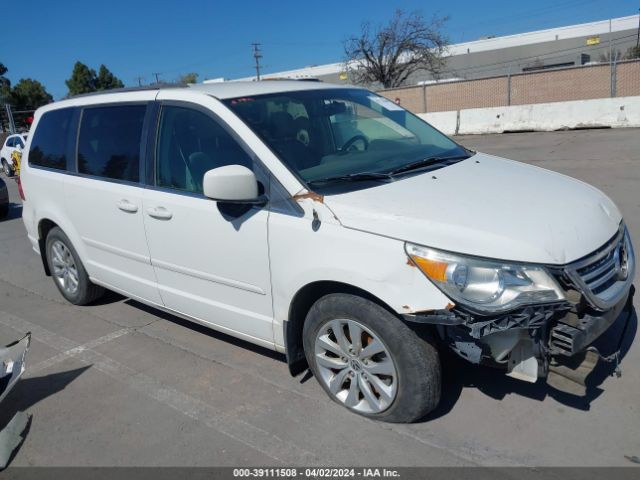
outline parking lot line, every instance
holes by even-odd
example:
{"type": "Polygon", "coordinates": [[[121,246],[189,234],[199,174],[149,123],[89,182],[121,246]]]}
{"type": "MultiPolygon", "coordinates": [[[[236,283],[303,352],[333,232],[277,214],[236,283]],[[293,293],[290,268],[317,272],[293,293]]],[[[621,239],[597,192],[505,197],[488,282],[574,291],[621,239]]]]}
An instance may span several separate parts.
{"type": "MultiPolygon", "coordinates": [[[[300,464],[309,465],[325,464],[316,455],[278,437],[262,429],[237,418],[229,418],[222,412],[200,400],[166,385],[151,377],[122,364],[111,358],[91,349],[131,332],[133,329],[122,329],[83,345],[78,345],[71,340],[15,315],[0,311],[0,323],[21,332],[31,331],[35,339],[56,350],[61,351],[62,359],[73,357],[148,397],[166,405],[186,416],[198,421],[223,434],[286,465],[300,464]]],[[[35,367],[43,367],[54,359],[58,362],[59,354],[40,363],[35,367]]]]}
{"type": "Polygon", "coordinates": [[[46,360],[40,362],[29,369],[31,373],[37,373],[65,360],[68,358],[76,356],[84,351],[93,349],[122,336],[130,333],[135,330],[128,328],[124,328],[103,336],[91,341],[60,353],[46,360]]]}

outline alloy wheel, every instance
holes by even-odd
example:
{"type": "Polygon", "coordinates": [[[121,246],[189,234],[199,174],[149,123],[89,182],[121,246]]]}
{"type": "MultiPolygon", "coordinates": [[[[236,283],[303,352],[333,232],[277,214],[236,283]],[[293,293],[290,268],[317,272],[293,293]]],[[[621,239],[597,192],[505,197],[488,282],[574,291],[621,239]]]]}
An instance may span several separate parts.
{"type": "Polygon", "coordinates": [[[55,240],[51,246],[51,255],[54,276],[59,285],[68,294],[73,295],[78,291],[79,281],[78,270],[71,252],[65,244],[59,240],[55,240]]]}
{"type": "Polygon", "coordinates": [[[357,321],[349,319],[335,319],[324,324],[317,333],[314,352],[317,368],[322,381],[333,396],[347,407],[359,412],[372,414],[384,411],[392,404],[396,396],[398,379],[395,363],[386,346],[375,332],[357,321]]]}

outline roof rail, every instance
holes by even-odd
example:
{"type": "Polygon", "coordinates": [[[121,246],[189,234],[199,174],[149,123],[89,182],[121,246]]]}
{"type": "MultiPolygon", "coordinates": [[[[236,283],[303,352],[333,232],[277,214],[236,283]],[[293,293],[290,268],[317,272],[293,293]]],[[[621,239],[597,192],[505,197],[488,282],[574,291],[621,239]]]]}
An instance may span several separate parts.
{"type": "Polygon", "coordinates": [[[104,90],[74,95],[66,98],[69,98],[67,99],[86,97],[104,94],[130,92],[155,90],[171,88],[184,88],[189,85],[185,83],[156,83],[148,85],[119,88],[104,90]]]}

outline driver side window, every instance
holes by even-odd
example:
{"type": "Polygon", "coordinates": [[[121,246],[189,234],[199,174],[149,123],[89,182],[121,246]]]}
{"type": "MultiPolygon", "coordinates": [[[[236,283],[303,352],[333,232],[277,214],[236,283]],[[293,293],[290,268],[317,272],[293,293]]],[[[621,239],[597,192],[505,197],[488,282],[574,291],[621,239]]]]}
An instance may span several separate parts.
{"type": "Polygon", "coordinates": [[[203,176],[208,170],[228,165],[237,164],[252,168],[252,159],[228,132],[212,117],[195,109],[173,106],[163,106],[161,111],[159,133],[156,151],[156,184],[159,186],[196,193],[202,193],[203,176]]]}

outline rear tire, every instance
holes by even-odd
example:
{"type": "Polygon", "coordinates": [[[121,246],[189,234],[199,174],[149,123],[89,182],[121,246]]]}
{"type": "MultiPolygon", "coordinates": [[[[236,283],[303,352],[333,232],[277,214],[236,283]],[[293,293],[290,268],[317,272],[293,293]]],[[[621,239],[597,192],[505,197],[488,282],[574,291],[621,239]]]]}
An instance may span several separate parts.
{"type": "Polygon", "coordinates": [[[441,391],[441,370],[438,352],[430,342],[421,337],[397,317],[378,304],[358,296],[346,294],[330,294],[318,300],[309,311],[303,329],[304,351],[312,372],[323,388],[333,400],[360,415],[388,422],[409,423],[424,417],[439,404],[441,391]],[[342,339],[336,332],[342,330],[342,339]]]}
{"type": "Polygon", "coordinates": [[[53,227],[46,237],[46,256],[50,272],[59,291],[66,300],[75,305],[86,305],[103,295],[105,289],[92,283],[74,247],[64,232],[58,227],[53,227]]]}
{"type": "Polygon", "coordinates": [[[0,206],[0,220],[5,218],[8,216],[9,210],[9,205],[7,204],[0,206]]]}

